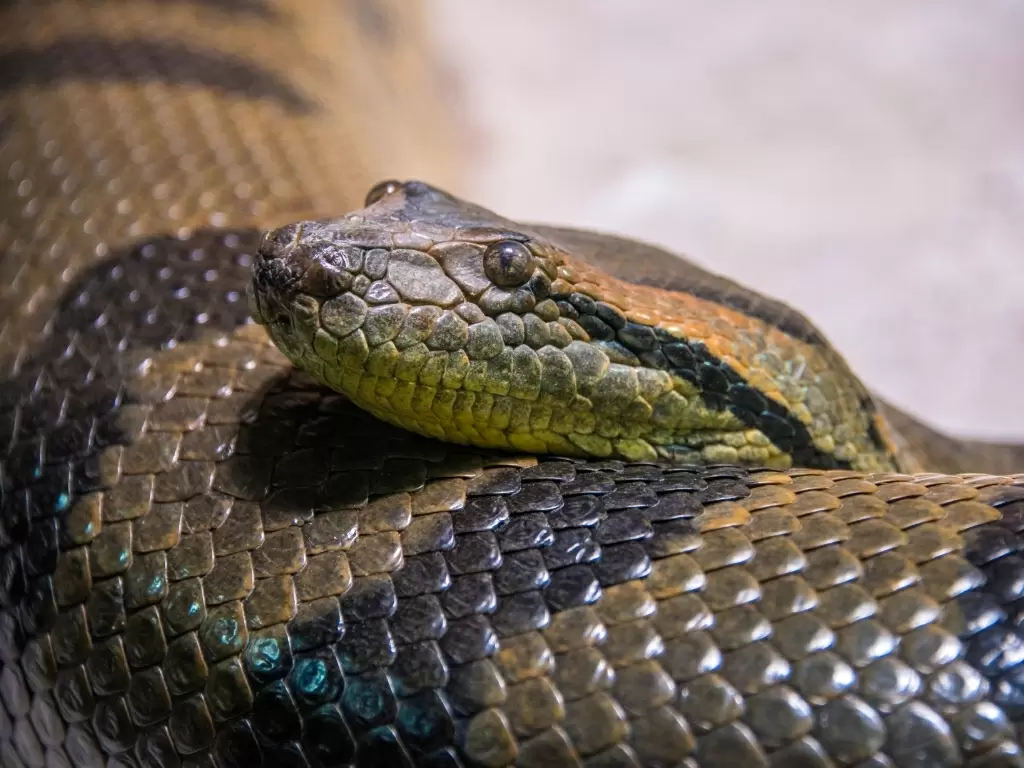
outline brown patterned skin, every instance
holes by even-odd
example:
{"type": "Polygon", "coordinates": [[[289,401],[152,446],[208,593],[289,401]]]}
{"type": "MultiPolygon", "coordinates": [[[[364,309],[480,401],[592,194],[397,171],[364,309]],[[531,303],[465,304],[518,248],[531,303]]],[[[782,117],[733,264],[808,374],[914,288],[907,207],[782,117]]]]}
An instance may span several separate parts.
{"type": "Polygon", "coordinates": [[[469,450],[420,437],[379,422],[293,368],[247,315],[243,293],[263,227],[354,208],[372,180],[399,172],[443,179],[442,160],[413,169],[417,140],[434,149],[431,88],[411,22],[378,3],[244,0],[65,2],[0,3],[0,245],[0,762],[1,766],[649,765],[653,766],[1022,765],[1019,729],[1024,716],[1024,644],[1019,631],[1024,588],[1022,476],[864,474],[846,470],[749,471],[741,467],[542,459],[469,450]],[[417,133],[387,119],[396,105],[418,118],[417,133]]]}

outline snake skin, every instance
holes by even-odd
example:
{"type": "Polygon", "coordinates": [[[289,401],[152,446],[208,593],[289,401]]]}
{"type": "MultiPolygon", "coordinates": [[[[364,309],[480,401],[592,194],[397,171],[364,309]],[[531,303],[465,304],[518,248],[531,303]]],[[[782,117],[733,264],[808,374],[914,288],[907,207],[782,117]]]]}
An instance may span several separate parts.
{"type": "Polygon", "coordinates": [[[400,139],[356,131],[344,107],[363,97],[365,120],[389,113],[359,81],[381,77],[391,97],[425,105],[421,58],[394,49],[410,33],[374,2],[277,5],[254,0],[0,3],[0,204],[0,723],[0,766],[23,767],[492,766],[1020,766],[1024,699],[1024,555],[1024,476],[862,475],[846,471],[749,471],[730,466],[684,467],[485,455],[428,440],[379,423],[294,370],[247,316],[242,292],[260,235],[253,225],[351,209],[375,177],[388,175],[386,143],[401,163],[400,139]],[[337,101],[306,102],[329,73],[342,73],[337,101]]]}

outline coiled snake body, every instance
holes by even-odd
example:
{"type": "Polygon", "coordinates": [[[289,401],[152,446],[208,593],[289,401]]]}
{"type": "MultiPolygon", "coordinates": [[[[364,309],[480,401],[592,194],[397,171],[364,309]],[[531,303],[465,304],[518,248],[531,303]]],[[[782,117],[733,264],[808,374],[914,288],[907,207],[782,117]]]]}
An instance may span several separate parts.
{"type": "Polygon", "coordinates": [[[1024,468],[1020,450],[948,439],[875,402],[810,324],[786,308],[645,246],[587,233],[513,224],[422,184],[389,185],[371,192],[372,206],[344,219],[375,180],[398,174],[445,180],[445,137],[413,4],[248,0],[55,1],[0,4],[0,201],[0,365],[0,766],[658,765],[1022,766],[1019,729],[1024,715],[1023,559],[1024,477],[1007,473],[1024,468]],[[244,292],[251,275],[253,314],[270,332],[251,322],[244,292]]]}

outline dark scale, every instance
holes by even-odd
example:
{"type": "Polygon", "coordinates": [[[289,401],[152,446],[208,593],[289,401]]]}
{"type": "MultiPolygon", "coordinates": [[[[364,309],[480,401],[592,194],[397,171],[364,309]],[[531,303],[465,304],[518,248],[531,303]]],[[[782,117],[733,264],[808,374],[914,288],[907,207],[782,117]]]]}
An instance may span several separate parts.
{"type": "Polygon", "coordinates": [[[555,532],[551,546],[542,550],[546,565],[552,570],[567,566],[597,560],[600,556],[600,547],[593,539],[591,531],[583,528],[555,532]]]}
{"type": "Polygon", "coordinates": [[[988,679],[993,691],[993,699],[1015,722],[1024,719],[1024,577],[1024,560],[1017,522],[1024,507],[1018,488],[1010,486],[1005,492],[990,499],[989,503],[1001,509],[1005,517],[997,524],[968,531],[965,537],[965,557],[984,574],[984,585],[978,590],[970,591],[957,598],[960,620],[960,637],[965,647],[965,658],[988,679]]]}
{"type": "Polygon", "coordinates": [[[491,573],[479,573],[459,577],[453,581],[451,588],[446,591],[443,596],[443,605],[446,615],[452,619],[458,619],[477,614],[486,614],[493,613],[497,606],[497,597],[493,584],[491,573]]]}
{"type": "Polygon", "coordinates": [[[574,565],[570,564],[555,571],[545,591],[545,598],[549,606],[554,610],[559,611],[594,603],[601,597],[601,589],[597,578],[590,566],[584,564],[574,565]]]}
{"type": "Polygon", "coordinates": [[[456,534],[487,531],[493,530],[509,520],[509,511],[508,504],[504,498],[497,496],[485,496],[467,500],[465,508],[453,515],[453,529],[456,534]]]}
{"type": "Polygon", "coordinates": [[[502,566],[495,572],[494,584],[498,595],[508,595],[540,588],[547,584],[550,578],[541,553],[542,548],[535,548],[524,551],[504,554],[502,566]]]}

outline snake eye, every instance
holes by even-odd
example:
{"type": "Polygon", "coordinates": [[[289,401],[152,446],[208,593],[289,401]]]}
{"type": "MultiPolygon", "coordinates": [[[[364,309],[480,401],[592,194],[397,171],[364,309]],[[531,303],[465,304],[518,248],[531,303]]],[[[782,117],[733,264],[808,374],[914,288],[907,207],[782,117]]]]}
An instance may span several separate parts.
{"type": "Polygon", "coordinates": [[[401,182],[394,180],[385,180],[374,185],[367,194],[365,200],[365,206],[369,206],[377,202],[386,196],[392,194],[400,189],[402,185],[401,182]]]}
{"type": "Polygon", "coordinates": [[[521,243],[515,241],[505,240],[490,245],[484,253],[483,262],[486,276],[498,286],[511,287],[522,285],[532,274],[533,258],[528,248],[521,243]]]}

